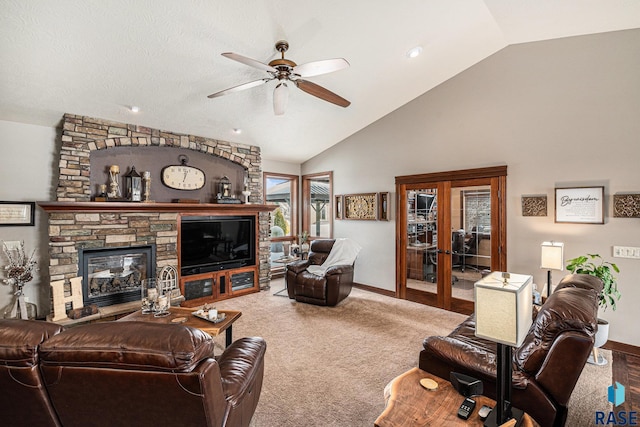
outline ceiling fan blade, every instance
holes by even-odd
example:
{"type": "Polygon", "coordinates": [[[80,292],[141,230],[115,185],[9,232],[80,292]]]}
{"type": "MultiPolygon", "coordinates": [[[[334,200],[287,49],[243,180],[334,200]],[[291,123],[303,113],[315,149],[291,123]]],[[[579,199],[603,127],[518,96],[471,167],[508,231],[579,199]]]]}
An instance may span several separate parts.
{"type": "Polygon", "coordinates": [[[269,65],[248,57],[238,54],[231,52],[223,53],[221,55],[228,58],[259,69],[269,72],[276,72],[277,74],[277,69],[269,65]]]}
{"type": "Polygon", "coordinates": [[[305,92],[324,100],[345,108],[350,105],[350,101],[345,99],[323,87],[309,81],[299,79],[294,81],[298,87],[305,92]]]}
{"type": "Polygon", "coordinates": [[[274,90],[274,94],[273,101],[274,111],[275,115],[283,115],[285,111],[288,101],[288,87],[285,82],[280,82],[274,90]]]}
{"type": "Polygon", "coordinates": [[[303,77],[310,77],[333,72],[347,68],[351,65],[344,58],[336,58],[335,59],[331,59],[316,61],[298,65],[293,68],[293,73],[303,77]]]}
{"type": "Polygon", "coordinates": [[[271,80],[273,80],[271,77],[262,79],[246,83],[226,89],[212,94],[207,96],[209,98],[213,98],[217,97],[231,93],[236,92],[258,86],[271,80]]]}

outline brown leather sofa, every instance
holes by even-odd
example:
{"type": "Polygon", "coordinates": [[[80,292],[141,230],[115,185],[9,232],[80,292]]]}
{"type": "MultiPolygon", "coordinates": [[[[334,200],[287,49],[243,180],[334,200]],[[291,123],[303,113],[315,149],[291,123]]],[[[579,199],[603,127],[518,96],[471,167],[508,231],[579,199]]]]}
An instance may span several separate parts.
{"type": "MultiPolygon", "coordinates": [[[[569,399],[593,346],[594,335],[597,327],[598,296],[603,286],[601,280],[591,275],[576,274],[565,276],[553,294],[534,313],[533,323],[522,345],[513,349],[512,371],[512,402],[514,406],[527,412],[541,427],[559,427],[565,424],[569,399]]],[[[446,337],[429,337],[424,340],[419,359],[419,368],[448,380],[452,371],[462,373],[483,380],[484,395],[496,399],[496,343],[475,336],[475,320],[472,314],[446,337]]]]}
{"type": "Polygon", "coordinates": [[[302,302],[326,306],[335,306],[349,295],[352,289],[354,269],[353,265],[342,265],[329,267],[323,278],[310,273],[306,270],[309,265],[321,265],[327,258],[335,242],[335,239],[319,239],[311,241],[310,250],[307,260],[301,260],[288,264],[285,273],[285,280],[289,298],[302,302]]]}
{"type": "Polygon", "coordinates": [[[266,345],[262,338],[242,338],[234,342],[218,357],[213,357],[213,339],[202,331],[182,325],[135,322],[105,322],[79,326],[62,331],[55,329],[58,325],[44,322],[16,320],[0,322],[0,357],[3,362],[0,379],[0,389],[12,391],[0,400],[0,425],[103,426],[125,425],[146,426],[172,425],[215,426],[248,426],[255,410],[261,393],[266,345]],[[18,371],[30,367],[34,378],[18,371]],[[32,337],[31,344],[24,346],[24,337],[32,337]]]}

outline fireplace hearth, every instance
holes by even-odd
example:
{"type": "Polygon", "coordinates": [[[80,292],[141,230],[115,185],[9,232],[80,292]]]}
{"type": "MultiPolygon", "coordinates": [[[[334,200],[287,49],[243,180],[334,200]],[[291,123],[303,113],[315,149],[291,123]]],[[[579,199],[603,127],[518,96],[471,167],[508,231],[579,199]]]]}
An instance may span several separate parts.
{"type": "Polygon", "coordinates": [[[82,276],[83,305],[95,304],[99,306],[106,306],[138,300],[141,298],[141,283],[143,279],[155,277],[156,255],[155,245],[89,249],[78,249],[78,256],[79,276],[82,276]]]}

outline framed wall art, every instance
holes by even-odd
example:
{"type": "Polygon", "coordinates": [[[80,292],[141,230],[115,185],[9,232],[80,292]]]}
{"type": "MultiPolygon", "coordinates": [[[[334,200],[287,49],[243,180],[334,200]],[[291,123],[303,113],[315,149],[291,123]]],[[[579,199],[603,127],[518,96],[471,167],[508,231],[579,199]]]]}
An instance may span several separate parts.
{"type": "Polygon", "coordinates": [[[559,188],[555,188],[555,223],[575,223],[598,224],[604,224],[604,186],[596,186],[592,187],[581,187],[559,188]]]}
{"type": "Polygon", "coordinates": [[[540,195],[524,196],[524,194],[521,198],[522,210],[522,216],[547,216],[547,195],[540,195]]]}
{"type": "Polygon", "coordinates": [[[372,220],[377,220],[377,193],[363,193],[359,194],[343,195],[343,219],[372,220]]]}
{"type": "Polygon", "coordinates": [[[620,218],[640,218],[640,193],[632,193],[630,194],[617,194],[613,195],[613,216],[620,218]]]}
{"type": "Polygon", "coordinates": [[[22,202],[0,201],[0,226],[33,226],[35,217],[35,202],[22,202]]]}
{"type": "Polygon", "coordinates": [[[341,195],[336,195],[335,197],[335,201],[334,205],[335,209],[335,219],[343,219],[343,196],[341,195]]]}
{"type": "Polygon", "coordinates": [[[378,219],[382,221],[389,221],[389,192],[379,192],[378,195],[378,219]]]}

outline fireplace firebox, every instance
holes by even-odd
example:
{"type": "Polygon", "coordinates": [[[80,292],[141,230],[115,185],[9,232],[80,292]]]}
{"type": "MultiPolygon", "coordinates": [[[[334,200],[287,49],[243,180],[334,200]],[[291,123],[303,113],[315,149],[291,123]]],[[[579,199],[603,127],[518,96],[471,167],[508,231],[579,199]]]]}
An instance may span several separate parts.
{"type": "Polygon", "coordinates": [[[78,249],[78,258],[79,274],[82,278],[83,305],[95,304],[99,306],[106,306],[133,301],[141,298],[141,283],[143,279],[155,277],[156,251],[155,245],[109,248],[102,248],[78,249]]]}

